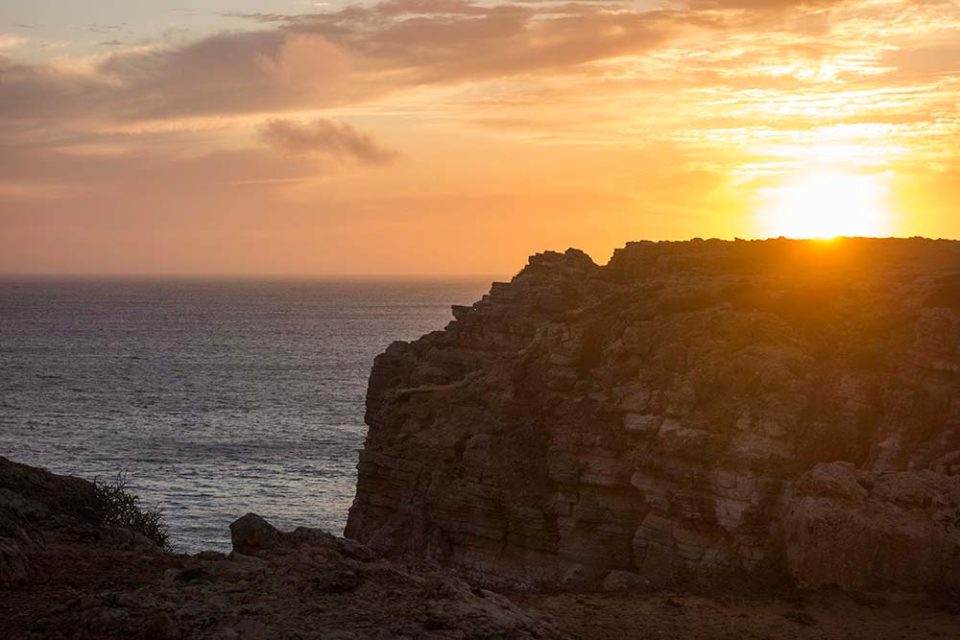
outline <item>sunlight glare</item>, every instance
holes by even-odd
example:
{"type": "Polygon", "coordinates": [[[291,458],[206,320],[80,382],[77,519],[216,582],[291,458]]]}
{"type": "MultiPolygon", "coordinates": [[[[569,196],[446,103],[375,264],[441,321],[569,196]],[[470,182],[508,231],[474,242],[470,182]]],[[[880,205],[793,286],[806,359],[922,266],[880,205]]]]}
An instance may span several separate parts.
{"type": "Polygon", "coordinates": [[[892,217],[888,204],[889,187],[883,175],[847,173],[841,170],[830,170],[804,174],[781,186],[761,190],[760,222],[765,234],[774,237],[830,239],[840,236],[882,236],[890,234],[892,217]]]}

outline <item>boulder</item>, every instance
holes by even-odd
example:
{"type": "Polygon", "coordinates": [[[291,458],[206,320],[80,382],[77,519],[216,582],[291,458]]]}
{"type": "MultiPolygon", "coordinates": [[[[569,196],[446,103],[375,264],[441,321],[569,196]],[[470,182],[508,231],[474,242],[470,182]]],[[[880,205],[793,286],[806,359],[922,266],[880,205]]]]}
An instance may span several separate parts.
{"type": "Polygon", "coordinates": [[[609,592],[644,591],[651,589],[652,585],[650,580],[635,573],[622,571],[618,570],[614,570],[607,574],[602,583],[602,591],[609,592]]]}
{"type": "Polygon", "coordinates": [[[230,524],[231,541],[234,552],[244,555],[256,555],[262,551],[275,548],[282,543],[282,534],[268,522],[259,515],[253,513],[249,513],[230,524]]]}

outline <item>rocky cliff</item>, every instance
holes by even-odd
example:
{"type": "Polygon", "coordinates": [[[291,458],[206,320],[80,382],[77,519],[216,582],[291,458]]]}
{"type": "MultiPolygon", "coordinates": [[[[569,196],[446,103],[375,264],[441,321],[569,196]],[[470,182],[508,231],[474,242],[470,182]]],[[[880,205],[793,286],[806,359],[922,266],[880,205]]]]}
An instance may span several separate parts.
{"type": "Polygon", "coordinates": [[[832,585],[855,590],[948,591],[960,588],[960,243],[919,239],[808,241],[779,240],[748,242],[629,243],[601,267],[580,251],[537,254],[510,283],[494,283],[488,295],[470,307],[455,307],[451,324],[412,343],[395,343],[374,361],[367,398],[368,436],[360,457],[358,488],[345,534],[378,550],[415,555],[476,571],[537,583],[575,585],[653,585],[705,575],[775,576],[809,587],[832,585]]]}

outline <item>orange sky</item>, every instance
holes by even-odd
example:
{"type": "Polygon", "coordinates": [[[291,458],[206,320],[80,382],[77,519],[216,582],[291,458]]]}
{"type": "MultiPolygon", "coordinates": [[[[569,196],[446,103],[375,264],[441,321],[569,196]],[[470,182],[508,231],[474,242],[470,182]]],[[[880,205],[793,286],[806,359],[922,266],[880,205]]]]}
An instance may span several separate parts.
{"type": "Polygon", "coordinates": [[[601,263],[628,240],[733,237],[863,235],[960,236],[960,3],[954,1],[694,0],[687,2],[473,2],[462,0],[404,0],[359,4],[243,0],[235,11],[173,8],[158,0],[124,10],[102,5],[87,24],[80,2],[15,1],[0,17],[0,273],[337,275],[342,274],[511,275],[535,251],[579,246],[601,263]]]}

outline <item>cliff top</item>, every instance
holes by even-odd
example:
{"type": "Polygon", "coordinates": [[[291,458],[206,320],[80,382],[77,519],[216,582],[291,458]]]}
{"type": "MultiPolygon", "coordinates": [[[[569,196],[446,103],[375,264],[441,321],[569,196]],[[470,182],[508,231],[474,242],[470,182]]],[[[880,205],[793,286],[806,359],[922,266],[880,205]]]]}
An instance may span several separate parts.
{"type": "Polygon", "coordinates": [[[729,273],[786,275],[796,271],[827,270],[859,273],[894,270],[909,273],[934,273],[954,270],[960,260],[960,241],[943,239],[838,237],[831,239],[796,239],[780,238],[757,240],[694,239],[685,241],[632,241],[615,250],[608,264],[599,266],[583,251],[571,247],[566,252],[548,251],[530,256],[528,267],[561,267],[575,270],[594,271],[603,276],[623,280],[632,280],[657,274],[681,275],[686,273],[719,274],[729,273]]]}

